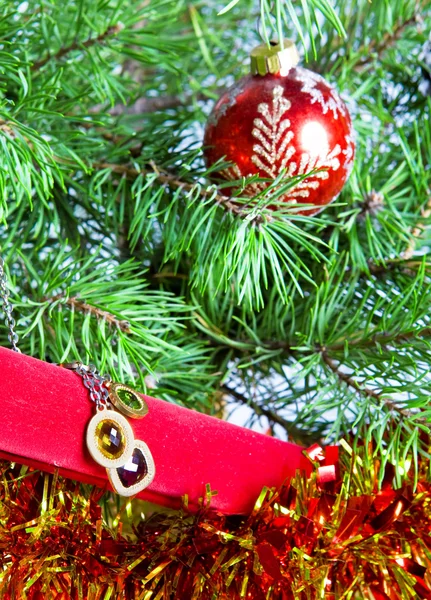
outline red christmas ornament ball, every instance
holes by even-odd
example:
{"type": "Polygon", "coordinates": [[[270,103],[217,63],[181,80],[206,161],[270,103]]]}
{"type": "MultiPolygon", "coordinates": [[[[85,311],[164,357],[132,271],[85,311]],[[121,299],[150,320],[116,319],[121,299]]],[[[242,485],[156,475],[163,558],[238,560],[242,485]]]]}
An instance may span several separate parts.
{"type": "Polygon", "coordinates": [[[204,140],[204,154],[208,167],[223,158],[234,165],[218,173],[224,179],[235,180],[255,174],[270,181],[248,184],[243,193],[248,196],[254,196],[270,185],[271,181],[285,172],[286,177],[298,177],[298,182],[285,192],[277,201],[294,205],[298,203],[313,205],[299,212],[303,214],[316,214],[326,205],[333,201],[343,188],[352,168],[355,148],[352,125],[347,107],[336,91],[319,75],[307,69],[291,65],[291,59],[286,67],[281,59],[275,68],[270,64],[263,69],[277,71],[245,76],[236,83],[218,100],[208,120],[204,140]],[[300,178],[310,172],[308,178],[300,178]]]}

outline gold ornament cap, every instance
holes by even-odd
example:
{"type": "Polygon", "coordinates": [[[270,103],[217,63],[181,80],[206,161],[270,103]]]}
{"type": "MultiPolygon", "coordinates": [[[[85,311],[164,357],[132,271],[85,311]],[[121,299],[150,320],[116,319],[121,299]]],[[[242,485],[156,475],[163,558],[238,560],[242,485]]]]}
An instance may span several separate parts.
{"type": "Polygon", "coordinates": [[[267,74],[277,74],[286,75],[290,69],[297,65],[300,57],[297,49],[294,43],[289,40],[284,40],[282,48],[280,43],[271,41],[269,46],[266,44],[259,45],[252,50],[250,55],[251,63],[251,74],[256,75],[263,76],[267,74]]]}

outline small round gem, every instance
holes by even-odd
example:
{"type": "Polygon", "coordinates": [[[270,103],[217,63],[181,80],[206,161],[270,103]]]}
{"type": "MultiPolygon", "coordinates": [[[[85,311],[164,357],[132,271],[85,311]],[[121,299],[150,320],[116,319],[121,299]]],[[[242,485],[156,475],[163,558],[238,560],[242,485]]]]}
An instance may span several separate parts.
{"type": "Polygon", "coordinates": [[[119,387],[116,392],[121,401],[131,408],[138,410],[141,409],[143,404],[139,397],[133,392],[125,388],[119,387]]]}
{"type": "Polygon", "coordinates": [[[110,419],[103,419],[96,425],[95,433],[99,450],[106,458],[114,460],[120,457],[124,452],[126,447],[126,443],[124,431],[118,423],[110,419]]]}
{"type": "Polygon", "coordinates": [[[139,393],[132,388],[124,384],[114,382],[110,384],[109,391],[109,398],[114,407],[128,417],[136,419],[144,417],[148,411],[148,407],[146,403],[139,393]]]}

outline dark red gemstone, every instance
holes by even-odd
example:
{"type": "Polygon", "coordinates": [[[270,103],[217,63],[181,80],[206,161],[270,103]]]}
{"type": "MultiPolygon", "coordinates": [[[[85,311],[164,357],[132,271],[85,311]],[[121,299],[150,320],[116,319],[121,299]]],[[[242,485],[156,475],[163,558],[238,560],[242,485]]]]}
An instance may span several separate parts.
{"type": "Polygon", "coordinates": [[[148,467],[143,453],[139,448],[135,448],[130,459],[124,466],[117,468],[117,472],[120,480],[124,487],[128,488],[141,481],[148,473],[148,467]]]}

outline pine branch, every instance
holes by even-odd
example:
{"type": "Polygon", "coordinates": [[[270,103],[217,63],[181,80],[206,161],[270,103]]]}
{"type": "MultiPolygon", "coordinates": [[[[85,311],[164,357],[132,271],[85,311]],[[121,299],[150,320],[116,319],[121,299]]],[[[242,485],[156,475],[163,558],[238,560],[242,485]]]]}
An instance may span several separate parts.
{"type": "MultiPolygon", "coordinates": [[[[93,168],[100,169],[110,169],[115,173],[119,174],[131,179],[136,179],[139,175],[146,174],[156,174],[158,181],[170,187],[187,191],[196,191],[195,184],[183,181],[173,174],[162,171],[154,164],[152,164],[152,170],[148,169],[142,169],[138,170],[134,168],[119,164],[101,162],[99,163],[93,163],[93,168]]],[[[217,193],[214,198],[215,202],[223,207],[230,212],[241,217],[247,216],[247,212],[238,206],[228,198],[217,193]]],[[[270,216],[257,215],[253,222],[257,223],[269,220],[270,216]]],[[[210,192],[204,190],[199,193],[202,198],[207,198],[210,192]]]]}
{"type": "MultiPolygon", "coordinates": [[[[156,97],[144,97],[138,98],[132,105],[117,104],[108,111],[111,116],[119,116],[124,114],[131,115],[136,115],[165,110],[182,106],[188,106],[191,100],[187,95],[184,99],[178,96],[160,96],[156,97]]],[[[208,95],[202,92],[194,96],[198,101],[203,101],[208,100],[208,95]]],[[[99,112],[103,107],[99,105],[93,108],[90,112],[99,112]]],[[[220,95],[221,93],[225,90],[220,90],[220,95]]]]}
{"type": "Polygon", "coordinates": [[[87,49],[98,44],[102,44],[110,37],[117,35],[123,28],[121,24],[117,24],[109,27],[95,38],[91,37],[84,41],[83,42],[76,40],[69,46],[60,48],[56,54],[49,54],[43,59],[34,63],[31,67],[31,71],[38,71],[50,61],[53,60],[59,60],[71,52],[77,50],[84,48],[87,49]]]}
{"type": "Polygon", "coordinates": [[[359,53],[366,53],[366,55],[358,62],[356,66],[363,67],[374,61],[375,59],[380,60],[382,55],[387,49],[391,47],[399,40],[406,29],[411,25],[418,22],[418,15],[415,11],[415,14],[407,20],[400,23],[398,25],[391,33],[386,33],[378,44],[376,38],[366,45],[364,45],[359,49],[359,53]]]}
{"type": "MultiPolygon", "coordinates": [[[[403,273],[413,276],[417,275],[417,271],[423,264],[423,260],[406,260],[401,258],[387,260],[384,264],[376,264],[372,262],[369,263],[369,272],[374,275],[380,275],[393,270],[397,269],[401,269],[403,273]]],[[[430,268],[431,267],[430,263],[427,263],[426,268],[430,268]]],[[[369,275],[366,272],[365,275],[369,275]]]]}
{"type": "Polygon", "coordinates": [[[328,355],[326,351],[322,351],[321,354],[323,361],[338,378],[356,391],[363,395],[374,398],[380,402],[382,401],[381,397],[379,393],[371,389],[364,387],[351,377],[342,371],[328,355]]]}
{"type": "Polygon", "coordinates": [[[150,278],[155,280],[160,279],[176,279],[185,280],[185,281],[189,280],[189,276],[183,273],[167,272],[161,271],[163,272],[158,272],[150,274],[150,278]]]}
{"type": "Polygon", "coordinates": [[[15,139],[16,135],[15,131],[13,129],[8,123],[8,122],[2,119],[0,119],[0,131],[4,132],[6,135],[13,139],[15,139]]]}
{"type": "MultiPolygon", "coordinates": [[[[423,227],[419,225],[416,225],[411,232],[412,238],[404,252],[402,253],[401,258],[404,260],[409,260],[414,254],[415,249],[418,238],[422,235],[423,231],[423,227]]],[[[431,196],[428,201],[421,211],[421,215],[424,220],[427,219],[431,216],[431,196]]]]}
{"type": "MultiPolygon", "coordinates": [[[[129,115],[136,115],[161,111],[173,108],[184,107],[189,106],[192,100],[203,101],[207,101],[210,99],[207,92],[198,92],[200,93],[187,95],[182,98],[176,95],[169,96],[143,97],[138,98],[134,103],[127,105],[118,103],[108,110],[108,113],[113,116],[119,116],[124,114],[129,115]]],[[[217,89],[213,92],[215,98],[221,96],[227,89],[222,87],[217,89]]],[[[104,109],[103,105],[98,104],[89,111],[92,113],[97,113],[104,109]]]]}
{"type": "Polygon", "coordinates": [[[362,203],[360,211],[357,216],[358,219],[363,220],[368,216],[366,215],[373,217],[379,213],[384,207],[384,199],[383,195],[379,192],[373,190],[368,194],[366,194],[362,203]]]}
{"type": "MultiPolygon", "coordinates": [[[[317,346],[308,352],[315,353],[319,353],[323,351],[334,352],[344,350],[347,341],[349,348],[354,347],[364,348],[379,345],[383,346],[388,343],[395,344],[411,340],[417,337],[420,338],[431,337],[431,327],[427,327],[420,331],[400,332],[395,334],[390,332],[378,332],[370,336],[370,332],[359,331],[355,333],[355,337],[349,338],[345,338],[341,341],[328,345],[323,348],[317,346]]],[[[297,357],[302,353],[296,349],[295,343],[291,343],[283,340],[262,340],[258,346],[267,350],[281,350],[292,356],[297,357]]],[[[250,339],[233,340],[235,347],[241,344],[249,348],[256,346],[256,341],[250,339]]],[[[219,345],[216,341],[215,346],[219,345]]]]}
{"type": "Polygon", "coordinates": [[[111,326],[120,330],[124,333],[129,334],[131,333],[130,324],[127,320],[119,319],[114,315],[108,311],[104,310],[80,300],[76,297],[67,297],[62,294],[57,295],[48,299],[43,300],[52,303],[62,299],[62,305],[66,305],[72,309],[85,314],[90,314],[94,316],[99,320],[106,321],[111,326]]]}
{"type": "Polygon", "coordinates": [[[341,370],[339,365],[337,366],[333,360],[328,355],[326,351],[321,351],[322,360],[337,377],[341,381],[361,395],[366,397],[370,397],[378,401],[379,404],[383,404],[391,411],[397,412],[407,418],[411,416],[410,411],[400,408],[393,402],[387,399],[383,398],[381,394],[372,389],[365,387],[353,378],[348,375],[341,370]]]}
{"type": "Polygon", "coordinates": [[[308,434],[292,423],[283,418],[276,412],[267,407],[262,406],[249,397],[247,397],[239,392],[237,390],[226,385],[221,385],[220,390],[230,396],[242,404],[250,407],[257,416],[264,416],[271,422],[282,426],[293,440],[307,444],[316,441],[312,434],[308,434]]]}
{"type": "Polygon", "coordinates": [[[427,327],[420,331],[400,332],[396,334],[389,332],[380,332],[376,333],[369,338],[367,333],[367,339],[363,339],[364,335],[367,332],[360,331],[355,334],[355,338],[351,338],[329,346],[325,349],[332,351],[339,351],[344,349],[346,340],[350,348],[351,347],[358,346],[362,348],[367,347],[374,346],[377,344],[383,346],[388,343],[399,343],[411,340],[417,337],[431,337],[431,327],[427,327]]]}

